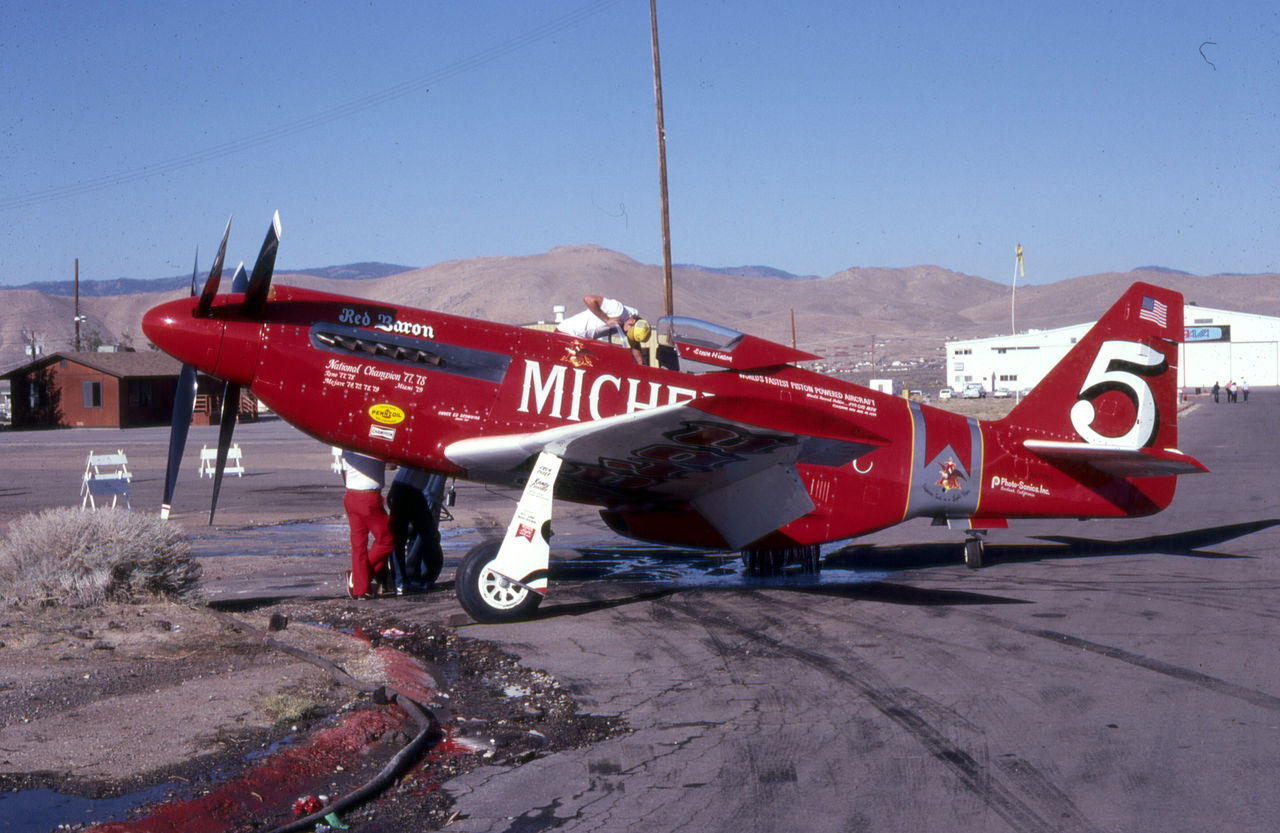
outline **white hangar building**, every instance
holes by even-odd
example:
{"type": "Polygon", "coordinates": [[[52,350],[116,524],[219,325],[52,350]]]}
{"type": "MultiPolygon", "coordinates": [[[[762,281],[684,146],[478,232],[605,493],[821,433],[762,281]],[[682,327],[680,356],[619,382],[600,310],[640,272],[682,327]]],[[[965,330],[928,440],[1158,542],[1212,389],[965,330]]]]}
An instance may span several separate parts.
{"type": "MultiPolygon", "coordinates": [[[[1280,385],[1280,318],[1190,305],[1184,307],[1185,342],[1179,350],[1180,386],[1210,388],[1215,381],[1224,386],[1228,380],[1247,380],[1251,387],[1280,385]]],[[[1048,330],[1032,331],[1015,335],[946,342],[947,385],[961,391],[967,383],[980,382],[988,393],[1003,388],[1014,392],[1034,387],[1093,325],[1089,323],[1048,330]]]]}

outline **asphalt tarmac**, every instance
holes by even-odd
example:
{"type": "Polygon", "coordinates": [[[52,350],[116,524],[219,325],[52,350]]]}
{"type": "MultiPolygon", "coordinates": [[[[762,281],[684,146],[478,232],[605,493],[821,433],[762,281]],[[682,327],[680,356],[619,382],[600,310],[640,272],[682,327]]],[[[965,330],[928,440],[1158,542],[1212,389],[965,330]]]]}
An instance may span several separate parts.
{"type": "MultiPolygon", "coordinates": [[[[669,831],[1260,831],[1280,828],[1280,649],[1276,645],[1280,607],[1280,508],[1275,497],[1280,391],[1254,391],[1249,404],[1197,404],[1182,415],[1181,447],[1207,464],[1213,473],[1183,478],[1173,506],[1162,515],[1129,521],[1022,521],[990,538],[987,568],[974,572],[960,565],[959,535],[917,521],[825,551],[822,575],[748,581],[731,557],[626,546],[580,507],[564,507],[558,519],[552,590],[537,621],[507,626],[470,625],[450,592],[374,602],[418,621],[456,624],[459,634],[494,642],[559,679],[589,713],[622,716],[632,732],[586,749],[543,756],[519,766],[481,768],[446,784],[460,814],[449,831],[620,830],[669,831]]],[[[328,449],[276,422],[238,428],[249,473],[224,485],[218,527],[206,527],[207,482],[187,471],[178,521],[194,532],[214,598],[336,597],[345,554],[337,475],[328,470],[328,449]]],[[[123,447],[138,462],[132,498],[137,511],[158,507],[165,431],[0,433],[0,524],[47,501],[50,487],[78,506],[78,471],[55,473],[51,460],[83,460],[89,449],[123,447]]],[[[465,485],[446,533],[446,581],[466,547],[508,520],[515,497],[465,485]]]]}
{"type": "Polygon", "coordinates": [[[469,633],[506,644],[528,664],[556,674],[590,709],[623,715],[634,732],[579,754],[559,754],[513,770],[481,769],[449,785],[466,817],[450,828],[471,831],[557,830],[734,831],[1256,831],[1280,829],[1280,647],[1280,573],[1276,558],[1280,537],[1275,481],[1280,396],[1269,390],[1237,405],[1203,403],[1183,415],[1181,445],[1214,473],[1184,478],[1172,508],[1152,518],[1110,522],[1025,522],[992,537],[990,567],[975,572],[958,565],[958,546],[941,531],[910,523],[831,553],[819,583],[785,579],[702,589],[675,583],[592,604],[606,588],[588,583],[553,596],[536,624],[469,627],[469,633]],[[876,579],[861,570],[893,570],[876,579]]]}

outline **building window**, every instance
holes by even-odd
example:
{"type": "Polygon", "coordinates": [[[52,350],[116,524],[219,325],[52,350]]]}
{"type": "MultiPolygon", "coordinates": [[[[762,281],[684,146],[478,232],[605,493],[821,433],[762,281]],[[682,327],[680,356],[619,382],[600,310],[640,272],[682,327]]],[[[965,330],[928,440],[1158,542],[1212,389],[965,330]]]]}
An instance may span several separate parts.
{"type": "Polygon", "coordinates": [[[101,381],[84,381],[82,384],[82,406],[87,409],[102,408],[102,385],[101,381]]]}
{"type": "Polygon", "coordinates": [[[1018,380],[1018,376],[1015,374],[1003,374],[998,378],[1003,382],[1015,382],[1018,380]]]}
{"type": "Polygon", "coordinates": [[[128,383],[128,397],[130,408],[150,408],[153,404],[153,399],[152,384],[151,380],[130,380],[128,383]]]}

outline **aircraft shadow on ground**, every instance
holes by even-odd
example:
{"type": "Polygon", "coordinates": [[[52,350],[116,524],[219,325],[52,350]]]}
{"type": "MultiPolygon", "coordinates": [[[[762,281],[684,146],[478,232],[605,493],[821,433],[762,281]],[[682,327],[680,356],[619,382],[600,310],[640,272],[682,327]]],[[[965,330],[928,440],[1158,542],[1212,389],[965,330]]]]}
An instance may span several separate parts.
{"type": "MultiPolygon", "coordinates": [[[[769,578],[737,577],[739,565],[733,556],[656,547],[582,548],[576,560],[552,562],[551,579],[555,581],[676,584],[617,598],[543,605],[536,618],[572,616],[654,600],[690,591],[739,592],[745,589],[772,589],[893,604],[929,606],[1024,604],[1024,600],[958,590],[916,588],[883,580],[884,573],[959,565],[963,560],[959,542],[911,545],[851,545],[825,555],[821,577],[786,574],[769,578]],[[851,574],[842,578],[831,575],[839,570],[851,574]]],[[[1280,518],[1118,541],[1067,536],[1035,536],[1046,544],[986,545],[984,560],[987,566],[1057,560],[1156,554],[1212,559],[1253,557],[1204,550],[1280,524],[1280,518]]]]}
{"type": "MultiPolygon", "coordinates": [[[[1023,563],[1053,560],[1156,554],[1212,559],[1249,558],[1253,556],[1205,551],[1206,547],[1216,546],[1280,524],[1280,518],[1257,521],[1119,541],[1068,536],[1035,536],[1036,540],[1051,542],[1047,544],[985,545],[984,565],[1023,563]]],[[[824,561],[824,569],[871,570],[906,570],[956,565],[962,559],[959,544],[938,544],[891,546],[851,545],[828,555],[824,561]]]]}

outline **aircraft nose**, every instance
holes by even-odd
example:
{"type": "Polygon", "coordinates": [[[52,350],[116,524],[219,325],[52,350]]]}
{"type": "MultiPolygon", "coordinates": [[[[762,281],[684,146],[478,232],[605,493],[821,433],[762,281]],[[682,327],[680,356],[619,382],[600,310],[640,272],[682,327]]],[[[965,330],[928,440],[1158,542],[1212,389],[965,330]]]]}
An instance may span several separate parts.
{"type": "Polygon", "coordinates": [[[197,298],[185,298],[158,305],[145,313],[142,320],[142,329],[147,338],[159,348],[180,361],[206,373],[213,373],[216,366],[225,325],[220,321],[208,318],[196,318],[193,314],[197,298]]]}

